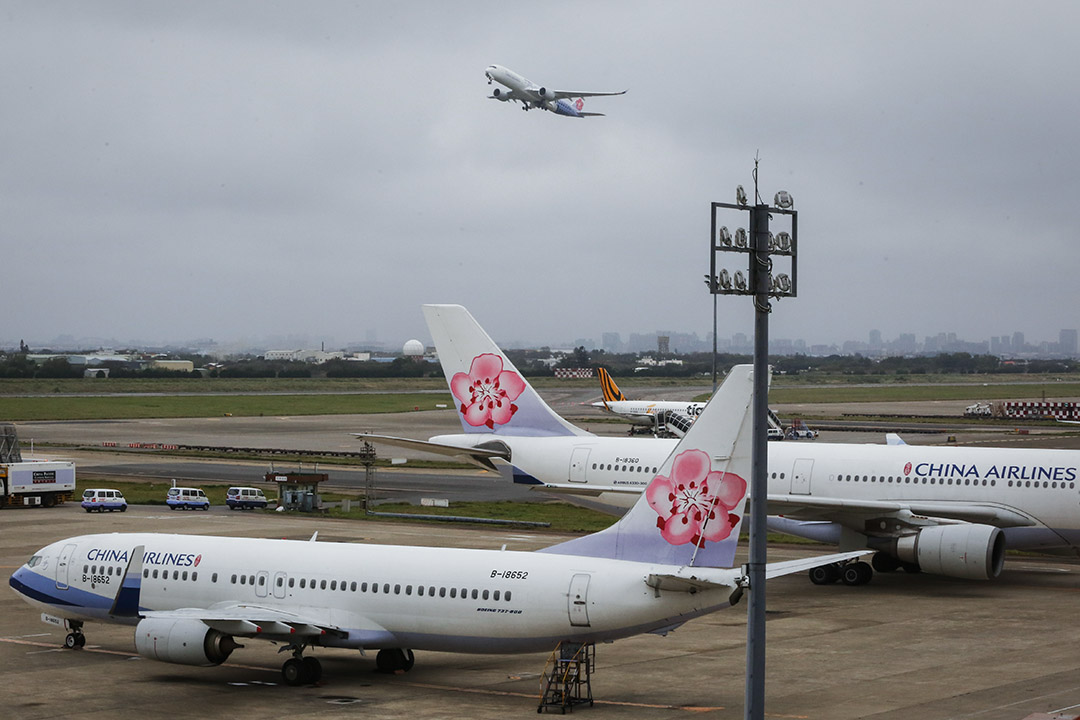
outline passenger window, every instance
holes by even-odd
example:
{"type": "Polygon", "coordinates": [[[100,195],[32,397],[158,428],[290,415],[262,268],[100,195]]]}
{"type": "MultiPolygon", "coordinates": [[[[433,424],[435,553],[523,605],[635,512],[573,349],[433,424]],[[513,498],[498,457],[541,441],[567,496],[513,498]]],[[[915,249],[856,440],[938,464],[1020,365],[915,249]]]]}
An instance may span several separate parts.
{"type": "Polygon", "coordinates": [[[482,599],[484,600],[488,600],[489,598],[489,590],[485,589],[482,594],[482,599]]]}
{"type": "Polygon", "coordinates": [[[187,581],[188,577],[188,573],[187,571],[183,571],[182,576],[182,580],[187,581]]]}
{"type": "Polygon", "coordinates": [[[156,579],[159,577],[159,573],[158,569],[154,569],[153,572],[153,578],[156,579]]]}
{"type": "Polygon", "coordinates": [[[435,587],[431,585],[428,589],[428,592],[429,596],[434,597],[435,595],[435,587]]]}
{"type": "Polygon", "coordinates": [[[336,590],[337,585],[337,581],[335,580],[330,582],[330,589],[332,590],[336,590]]]}
{"type": "Polygon", "coordinates": [[[197,581],[197,571],[193,571],[191,575],[191,580],[194,581],[192,582],[197,581]]]}
{"type": "Polygon", "coordinates": [[[390,586],[388,583],[384,583],[383,586],[383,593],[385,594],[389,594],[390,590],[390,586]]]}
{"type": "Polygon", "coordinates": [[[405,594],[409,596],[413,595],[412,594],[412,586],[407,584],[405,594]]]}
{"type": "Polygon", "coordinates": [[[450,597],[452,598],[456,598],[457,589],[455,588],[451,588],[450,591],[450,597]]]}
{"type": "Polygon", "coordinates": [[[173,580],[178,580],[179,578],[179,571],[175,570],[173,572],[173,580]]]}
{"type": "Polygon", "coordinates": [[[443,599],[446,595],[446,588],[442,586],[439,590],[439,596],[443,599]]]}
{"type": "Polygon", "coordinates": [[[247,577],[245,576],[240,576],[240,584],[245,586],[247,577]]]}
{"type": "Polygon", "coordinates": [[[276,578],[276,586],[278,587],[282,587],[284,583],[284,579],[280,576],[276,578]]]}
{"type": "Polygon", "coordinates": [[[395,584],[394,589],[394,594],[399,596],[401,592],[401,588],[400,584],[395,584]]]}
{"type": "Polygon", "coordinates": [[[493,600],[495,601],[499,601],[500,599],[500,591],[496,589],[493,593],[493,600]]]}
{"type": "Polygon", "coordinates": [[[211,579],[212,583],[216,583],[218,578],[218,574],[216,572],[212,574],[211,579]]]}
{"type": "Polygon", "coordinates": [[[357,590],[357,582],[353,581],[350,588],[352,592],[356,592],[357,590]]]}
{"type": "Polygon", "coordinates": [[[472,592],[472,599],[478,599],[478,591],[475,589],[473,589],[472,592]]]}
{"type": "Polygon", "coordinates": [[[302,578],[300,580],[300,588],[303,589],[306,587],[306,579],[302,578]]]}
{"type": "Polygon", "coordinates": [[[143,576],[144,578],[148,578],[149,576],[149,569],[145,569],[144,567],[143,576]]]}
{"type": "Polygon", "coordinates": [[[325,579],[320,581],[320,589],[325,590],[327,587],[327,582],[325,579]]]}
{"type": "Polygon", "coordinates": [[[424,596],[424,592],[425,588],[421,585],[422,586],[417,586],[417,595],[421,597],[424,596]]]}
{"type": "Polygon", "coordinates": [[[511,591],[507,590],[504,597],[505,601],[509,602],[511,599],[511,591]]]}

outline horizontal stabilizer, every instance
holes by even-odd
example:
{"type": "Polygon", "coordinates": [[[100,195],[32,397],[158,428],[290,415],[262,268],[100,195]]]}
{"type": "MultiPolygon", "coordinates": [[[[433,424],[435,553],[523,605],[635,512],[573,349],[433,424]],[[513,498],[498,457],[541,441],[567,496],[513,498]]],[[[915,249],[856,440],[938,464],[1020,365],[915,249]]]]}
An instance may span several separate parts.
{"type": "Polygon", "coordinates": [[[872,553],[870,550],[861,550],[848,552],[831,554],[775,563],[767,563],[765,569],[765,576],[766,580],[790,574],[809,570],[816,567],[849,560],[872,553]]]}
{"type": "Polygon", "coordinates": [[[460,458],[471,461],[486,469],[495,469],[490,460],[494,459],[510,460],[510,449],[500,443],[498,447],[465,447],[457,445],[368,433],[351,433],[358,438],[376,445],[387,445],[449,457],[460,458]]]}
{"type": "Polygon", "coordinates": [[[725,588],[733,591],[737,586],[741,572],[730,571],[722,577],[709,579],[693,575],[653,574],[648,575],[645,581],[648,586],[658,590],[685,592],[692,594],[702,590],[725,588]]]}

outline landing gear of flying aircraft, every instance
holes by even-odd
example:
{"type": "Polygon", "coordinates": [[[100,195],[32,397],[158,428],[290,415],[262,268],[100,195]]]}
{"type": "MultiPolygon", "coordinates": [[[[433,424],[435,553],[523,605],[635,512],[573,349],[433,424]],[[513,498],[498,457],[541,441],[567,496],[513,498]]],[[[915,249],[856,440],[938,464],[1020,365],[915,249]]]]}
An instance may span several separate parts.
{"type": "Polygon", "coordinates": [[[318,683],[322,675],[322,669],[320,661],[314,657],[306,657],[302,655],[305,645],[282,647],[282,651],[292,649],[294,656],[286,660],[282,667],[282,676],[285,683],[291,686],[305,685],[318,683]]]}
{"type": "Polygon", "coordinates": [[[82,623],[75,621],[69,621],[70,631],[65,638],[63,646],[67,649],[76,649],[83,648],[86,643],[86,638],[82,631],[82,623]]]}
{"type": "Polygon", "coordinates": [[[393,648],[386,648],[379,651],[376,656],[376,666],[379,672],[388,673],[394,673],[398,671],[407,672],[413,667],[415,660],[413,652],[409,649],[393,648]]]}

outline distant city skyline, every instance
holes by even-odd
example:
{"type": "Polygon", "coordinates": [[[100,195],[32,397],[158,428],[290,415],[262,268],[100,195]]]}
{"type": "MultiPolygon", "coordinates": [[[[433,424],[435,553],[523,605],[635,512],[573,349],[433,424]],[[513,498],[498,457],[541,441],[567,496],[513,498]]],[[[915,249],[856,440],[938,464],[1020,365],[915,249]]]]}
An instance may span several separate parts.
{"type": "MultiPolygon", "coordinates": [[[[962,352],[1009,357],[1080,357],[1080,342],[1077,329],[1059,329],[1057,340],[1043,339],[1028,340],[1025,332],[1017,330],[980,340],[969,340],[954,332],[940,332],[920,338],[914,333],[902,333],[888,340],[879,329],[870,330],[865,340],[848,339],[837,342],[816,342],[802,338],[770,337],[770,353],[776,355],[804,354],[809,356],[858,355],[877,357],[962,352]]],[[[417,339],[426,345],[430,344],[426,338],[408,338],[380,341],[374,332],[366,331],[364,340],[350,340],[340,344],[334,337],[316,337],[300,333],[276,335],[258,339],[249,337],[217,340],[208,337],[164,342],[129,339],[60,335],[50,340],[0,339],[0,351],[15,352],[24,341],[31,351],[78,352],[108,349],[171,350],[175,352],[193,352],[220,357],[290,350],[367,351],[398,353],[408,340],[417,339]]],[[[549,348],[565,351],[583,345],[588,351],[601,350],[607,353],[657,353],[664,345],[672,355],[712,351],[712,334],[669,330],[631,332],[624,341],[620,332],[602,332],[599,340],[583,338],[557,343],[539,341],[494,339],[505,349],[549,348]]],[[[753,354],[753,336],[742,331],[718,336],[717,349],[722,353],[753,354]]]]}

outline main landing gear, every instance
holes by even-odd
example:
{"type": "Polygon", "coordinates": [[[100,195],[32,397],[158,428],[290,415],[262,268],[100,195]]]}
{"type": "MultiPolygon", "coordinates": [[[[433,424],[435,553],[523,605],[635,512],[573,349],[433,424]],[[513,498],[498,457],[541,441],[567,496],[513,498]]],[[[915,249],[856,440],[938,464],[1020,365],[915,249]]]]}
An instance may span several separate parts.
{"type": "Polygon", "coordinates": [[[290,645],[283,648],[278,652],[292,650],[294,656],[285,661],[281,671],[284,682],[291,686],[307,685],[318,683],[322,676],[322,669],[320,661],[314,657],[305,657],[301,654],[307,645],[301,644],[299,645],[290,645]]]}
{"type": "Polygon", "coordinates": [[[82,621],[69,621],[68,626],[70,630],[64,641],[64,647],[67,649],[79,649],[84,647],[86,643],[86,638],[82,631],[82,621]]]}
{"type": "Polygon", "coordinates": [[[917,573],[921,571],[918,565],[902,561],[887,553],[877,552],[872,559],[872,563],[867,563],[863,561],[849,561],[845,563],[836,563],[817,567],[809,570],[809,577],[812,583],[818,585],[826,585],[841,581],[846,585],[857,586],[866,584],[872,579],[874,572],[890,573],[902,569],[909,573],[917,573]]]}
{"type": "Polygon", "coordinates": [[[390,648],[384,648],[377,653],[376,658],[376,666],[378,671],[383,673],[408,672],[414,665],[415,659],[412,649],[390,648]]]}

